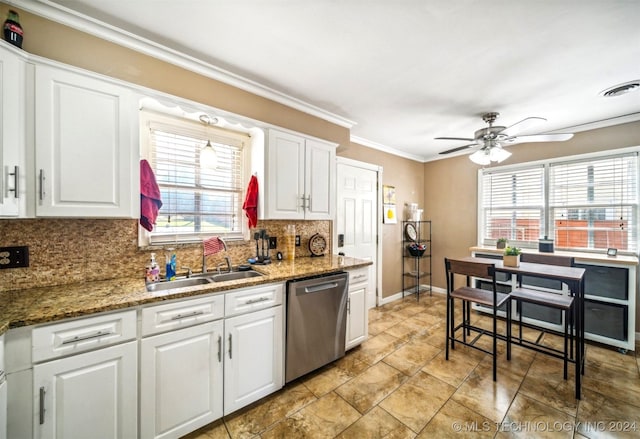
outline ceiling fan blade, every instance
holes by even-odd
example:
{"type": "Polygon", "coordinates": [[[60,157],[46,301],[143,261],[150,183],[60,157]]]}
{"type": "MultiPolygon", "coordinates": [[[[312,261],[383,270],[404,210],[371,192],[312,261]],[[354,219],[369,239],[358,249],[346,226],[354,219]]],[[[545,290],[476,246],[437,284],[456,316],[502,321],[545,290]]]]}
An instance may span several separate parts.
{"type": "Polygon", "coordinates": [[[510,145],[520,143],[543,142],[561,141],[565,141],[571,139],[574,135],[570,133],[560,133],[558,134],[551,134],[529,135],[515,137],[507,139],[502,142],[510,145]]]}
{"type": "Polygon", "coordinates": [[[528,117],[502,130],[500,133],[511,137],[516,135],[520,132],[536,125],[547,120],[547,119],[540,117],[528,117]]]}
{"type": "Polygon", "coordinates": [[[470,141],[470,142],[475,140],[473,138],[469,138],[451,137],[436,137],[435,140],[455,140],[470,141]]]}
{"type": "Polygon", "coordinates": [[[440,152],[439,154],[448,154],[459,151],[476,146],[478,146],[479,145],[475,143],[471,143],[463,146],[458,147],[448,150],[440,152]]]}

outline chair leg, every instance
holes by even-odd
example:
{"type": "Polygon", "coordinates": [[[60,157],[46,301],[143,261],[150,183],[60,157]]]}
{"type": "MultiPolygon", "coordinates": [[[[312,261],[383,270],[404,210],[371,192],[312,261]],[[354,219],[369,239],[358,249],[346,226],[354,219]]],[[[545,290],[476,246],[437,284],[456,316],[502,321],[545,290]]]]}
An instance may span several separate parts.
{"type": "Polygon", "coordinates": [[[447,297],[446,306],[446,329],[445,352],[445,360],[447,360],[448,362],[449,356],[450,331],[451,310],[449,309],[451,308],[450,303],[452,299],[449,297],[447,297]]]}
{"type": "Polygon", "coordinates": [[[450,307],[451,305],[450,314],[450,333],[451,349],[454,350],[455,348],[455,315],[455,301],[452,297],[450,307]]]}
{"type": "Polygon", "coordinates": [[[462,334],[463,342],[466,343],[467,341],[467,312],[466,301],[462,300],[461,302],[462,314],[462,334]]]}
{"type": "Polygon", "coordinates": [[[568,373],[567,368],[568,370],[568,353],[569,321],[568,323],[569,318],[569,314],[568,310],[565,310],[564,313],[564,356],[563,361],[564,365],[564,379],[567,380],[568,373]]]}
{"type": "Polygon", "coordinates": [[[523,305],[521,301],[520,301],[517,302],[519,311],[519,317],[518,321],[519,327],[518,329],[519,333],[519,341],[521,344],[523,339],[522,328],[522,323],[523,305]]]}
{"type": "Polygon", "coordinates": [[[496,310],[494,305],[493,314],[493,349],[492,353],[493,355],[493,381],[497,381],[497,336],[496,338],[497,330],[497,325],[496,310]]]}
{"type": "Polygon", "coordinates": [[[511,357],[511,352],[512,322],[512,309],[511,298],[507,302],[507,323],[506,321],[507,328],[506,333],[507,355],[507,360],[510,361],[511,357]]]}
{"type": "Polygon", "coordinates": [[[471,336],[471,331],[469,327],[470,325],[470,320],[471,306],[471,302],[467,301],[466,303],[467,313],[466,311],[467,323],[467,335],[471,336]]]}

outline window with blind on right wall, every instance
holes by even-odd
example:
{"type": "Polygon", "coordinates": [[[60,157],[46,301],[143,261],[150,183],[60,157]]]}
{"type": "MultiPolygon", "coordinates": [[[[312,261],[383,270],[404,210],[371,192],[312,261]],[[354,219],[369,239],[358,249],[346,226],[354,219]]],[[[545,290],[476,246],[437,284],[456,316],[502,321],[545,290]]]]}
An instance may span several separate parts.
{"type": "Polygon", "coordinates": [[[615,248],[624,253],[638,253],[638,148],[621,152],[610,151],[607,155],[598,154],[511,166],[482,169],[479,176],[479,223],[480,244],[493,245],[498,238],[506,237],[512,245],[526,247],[537,247],[537,238],[547,237],[554,240],[556,249],[587,251],[605,251],[609,248],[615,248]]]}

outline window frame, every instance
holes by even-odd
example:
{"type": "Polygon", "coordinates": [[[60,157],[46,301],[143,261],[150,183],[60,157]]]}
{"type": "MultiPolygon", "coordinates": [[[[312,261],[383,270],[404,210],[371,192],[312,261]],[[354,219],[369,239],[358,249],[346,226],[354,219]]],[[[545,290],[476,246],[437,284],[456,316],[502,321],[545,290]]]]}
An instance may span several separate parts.
{"type": "MultiPolygon", "coordinates": [[[[636,165],[636,195],[632,207],[632,217],[628,220],[631,226],[630,235],[626,241],[630,243],[636,243],[636,248],[629,250],[618,249],[618,254],[636,255],[640,249],[637,242],[640,236],[640,146],[634,146],[591,153],[581,154],[503,166],[480,168],[477,175],[477,241],[479,246],[495,246],[496,239],[485,238],[486,226],[485,222],[484,194],[483,179],[486,172],[500,172],[518,171],[542,166],[544,183],[543,194],[543,203],[541,225],[541,238],[546,235],[551,239],[555,238],[555,227],[553,215],[558,206],[551,206],[550,168],[564,163],[569,164],[587,161],[593,161],[610,159],[629,154],[637,154],[636,165]]],[[[594,253],[606,252],[607,248],[594,248],[560,247],[556,245],[555,249],[577,252],[594,253]]],[[[511,245],[526,248],[537,248],[537,243],[526,241],[508,240],[511,245]]]]}
{"type": "Polygon", "coordinates": [[[251,150],[253,141],[249,132],[224,128],[211,127],[207,128],[202,123],[187,117],[182,117],[165,114],[154,110],[141,109],[139,118],[141,154],[141,158],[147,159],[153,168],[154,164],[151,128],[151,124],[187,126],[194,131],[202,130],[203,134],[207,130],[217,129],[231,135],[248,136],[242,147],[242,155],[240,161],[241,177],[238,211],[233,213],[238,216],[239,231],[231,233],[213,233],[209,232],[191,233],[187,236],[179,233],[167,234],[163,236],[156,236],[139,225],[139,247],[154,246],[175,245],[201,243],[203,239],[212,236],[220,236],[229,241],[243,241],[248,232],[248,228],[242,208],[242,204],[246,191],[244,185],[248,180],[250,173],[251,150]]]}

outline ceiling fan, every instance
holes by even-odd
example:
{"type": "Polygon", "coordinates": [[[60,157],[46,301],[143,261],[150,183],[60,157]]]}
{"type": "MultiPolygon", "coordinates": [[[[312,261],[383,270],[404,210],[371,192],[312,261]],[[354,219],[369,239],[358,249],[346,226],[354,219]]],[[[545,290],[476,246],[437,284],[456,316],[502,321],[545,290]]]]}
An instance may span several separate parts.
{"type": "Polygon", "coordinates": [[[489,126],[475,131],[473,138],[451,137],[437,137],[436,140],[459,140],[471,142],[465,145],[440,152],[439,154],[448,154],[470,148],[481,146],[479,150],[470,155],[470,159],[474,162],[481,165],[487,165],[493,162],[501,162],[512,154],[502,148],[506,146],[519,143],[558,141],[565,141],[573,137],[572,133],[526,135],[518,136],[517,133],[538,123],[546,121],[546,119],[539,117],[528,117],[508,127],[492,125],[499,116],[498,112],[490,112],[483,115],[482,118],[489,126]]]}

